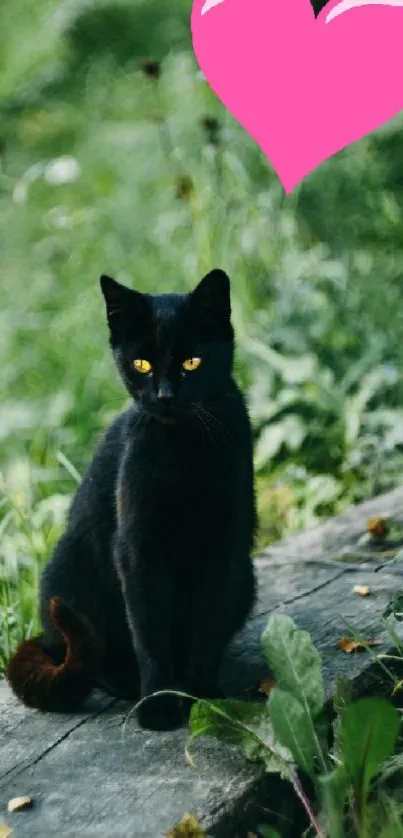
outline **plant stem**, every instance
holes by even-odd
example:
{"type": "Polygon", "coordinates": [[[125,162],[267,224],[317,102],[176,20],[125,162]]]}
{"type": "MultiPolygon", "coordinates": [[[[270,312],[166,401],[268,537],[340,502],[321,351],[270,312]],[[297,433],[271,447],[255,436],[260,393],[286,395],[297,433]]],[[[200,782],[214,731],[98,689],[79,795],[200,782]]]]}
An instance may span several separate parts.
{"type": "Polygon", "coordinates": [[[297,775],[292,769],[289,773],[289,778],[295,792],[302,804],[316,833],[317,838],[328,838],[318,822],[316,817],[312,809],[309,801],[304,792],[297,775]]]}

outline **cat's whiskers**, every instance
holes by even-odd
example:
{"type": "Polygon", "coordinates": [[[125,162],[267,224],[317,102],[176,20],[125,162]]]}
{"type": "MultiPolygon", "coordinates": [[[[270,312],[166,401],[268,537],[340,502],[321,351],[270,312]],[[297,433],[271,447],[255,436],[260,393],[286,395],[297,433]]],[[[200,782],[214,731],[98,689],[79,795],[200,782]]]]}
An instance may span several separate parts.
{"type": "Polygon", "coordinates": [[[202,413],[206,420],[207,424],[211,421],[215,423],[216,428],[229,439],[233,438],[233,435],[225,424],[216,416],[208,410],[207,410],[205,406],[199,403],[194,403],[198,409],[202,413]]]}
{"type": "Polygon", "coordinates": [[[215,440],[208,422],[199,409],[200,406],[193,402],[193,407],[194,409],[193,414],[198,422],[201,428],[207,432],[207,435],[212,444],[213,448],[216,448],[216,440],[215,440]]]}
{"type": "Polygon", "coordinates": [[[197,402],[192,403],[193,413],[198,421],[198,422],[206,431],[214,449],[218,449],[223,442],[223,437],[228,443],[233,437],[233,436],[223,422],[222,422],[201,404],[197,402]]]}
{"type": "Polygon", "coordinates": [[[199,420],[199,418],[194,410],[190,414],[190,420],[194,428],[199,432],[199,436],[200,436],[203,443],[205,439],[204,428],[204,427],[199,420]]]}

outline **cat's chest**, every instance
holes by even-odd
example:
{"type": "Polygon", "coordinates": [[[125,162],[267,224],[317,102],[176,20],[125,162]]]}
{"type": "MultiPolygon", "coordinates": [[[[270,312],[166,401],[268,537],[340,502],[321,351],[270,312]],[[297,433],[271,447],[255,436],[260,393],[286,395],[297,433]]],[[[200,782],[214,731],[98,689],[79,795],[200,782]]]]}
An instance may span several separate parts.
{"type": "Polygon", "coordinates": [[[234,457],[223,451],[207,450],[201,447],[180,445],[180,441],[175,445],[133,445],[127,453],[120,470],[119,481],[120,494],[125,496],[127,506],[133,511],[144,513],[151,510],[154,515],[157,511],[197,509],[214,506],[219,498],[233,485],[235,464],[234,457]]]}

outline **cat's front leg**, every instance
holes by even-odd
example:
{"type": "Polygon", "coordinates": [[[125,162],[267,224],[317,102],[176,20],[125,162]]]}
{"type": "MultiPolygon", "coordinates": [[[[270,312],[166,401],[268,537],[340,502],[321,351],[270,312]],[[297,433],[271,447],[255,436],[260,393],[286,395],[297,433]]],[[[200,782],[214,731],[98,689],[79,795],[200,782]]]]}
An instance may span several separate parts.
{"type": "Polygon", "coordinates": [[[219,675],[221,662],[225,648],[233,633],[233,609],[227,593],[229,582],[227,569],[222,564],[212,562],[209,566],[204,568],[199,581],[199,588],[197,597],[194,603],[189,660],[185,677],[186,691],[198,698],[215,698],[224,697],[219,685],[219,675]]]}
{"type": "MultiPolygon", "coordinates": [[[[172,646],[172,620],[173,606],[172,583],[162,561],[141,551],[141,547],[129,548],[126,539],[117,546],[115,553],[115,561],[122,588],[127,618],[138,663],[140,674],[142,699],[156,692],[175,688],[172,646]]],[[[149,729],[162,730],[172,729],[179,726],[183,719],[183,704],[181,698],[171,695],[165,695],[147,699],[137,710],[138,720],[141,726],[149,729]]]]}
{"type": "Polygon", "coordinates": [[[198,595],[194,608],[191,644],[186,679],[186,690],[198,698],[217,698],[224,697],[219,685],[220,667],[227,646],[235,634],[243,625],[253,606],[255,595],[255,581],[252,563],[247,558],[237,563],[225,560],[224,550],[215,554],[210,553],[209,561],[205,563],[202,574],[200,574],[198,595]]]}

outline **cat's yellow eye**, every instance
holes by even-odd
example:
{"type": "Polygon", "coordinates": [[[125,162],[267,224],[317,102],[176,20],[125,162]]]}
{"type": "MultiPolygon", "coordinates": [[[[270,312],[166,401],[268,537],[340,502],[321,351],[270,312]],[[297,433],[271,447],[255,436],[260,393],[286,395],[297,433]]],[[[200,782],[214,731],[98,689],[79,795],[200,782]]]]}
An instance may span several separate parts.
{"type": "Polygon", "coordinates": [[[133,365],[136,371],[140,373],[150,373],[152,369],[151,365],[147,360],[143,359],[136,359],[133,361],[133,365]]]}
{"type": "Polygon", "coordinates": [[[201,358],[195,357],[193,357],[188,359],[183,362],[183,369],[187,371],[188,372],[198,369],[201,363],[201,358]]]}

